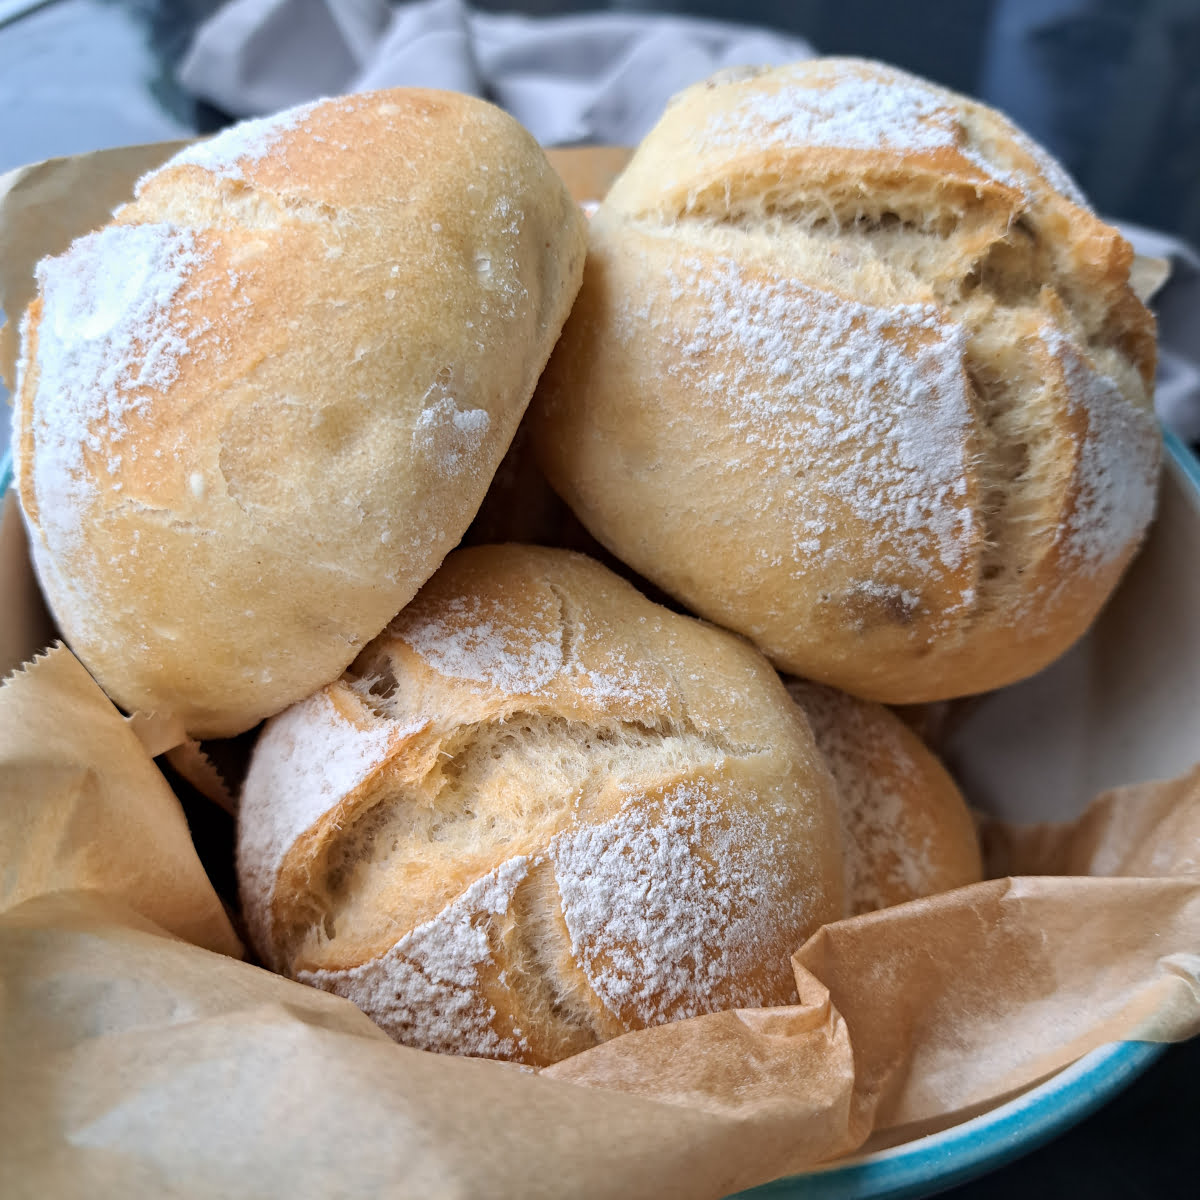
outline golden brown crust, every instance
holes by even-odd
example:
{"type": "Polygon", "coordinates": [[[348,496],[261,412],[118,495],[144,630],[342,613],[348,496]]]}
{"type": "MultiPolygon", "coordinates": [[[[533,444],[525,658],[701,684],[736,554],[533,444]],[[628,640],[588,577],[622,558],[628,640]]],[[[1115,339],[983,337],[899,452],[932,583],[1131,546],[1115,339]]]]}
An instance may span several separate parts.
{"type": "Polygon", "coordinates": [[[267,963],[307,982],[350,996],[398,1039],[428,1048],[546,1063],[629,1029],[721,1008],[789,1003],[795,994],[789,955],[821,924],[842,914],[842,860],[831,780],[805,723],[767,662],[740,639],[655,606],[599,564],[566,551],[504,545],[458,551],[340,681],[266,724],[241,800],[238,863],[247,920],[267,963]]]}
{"type": "Polygon", "coordinates": [[[789,693],[804,713],[836,784],[844,853],[847,914],[852,916],[981,881],[984,872],[975,823],[958,789],[939,760],[900,718],[883,706],[807,681],[790,679],[785,682],[789,693]]]}
{"type": "Polygon", "coordinates": [[[1090,212],[1062,171],[996,113],[888,68],[850,60],[822,60],[689,88],[667,110],[591,221],[585,283],[529,414],[545,475],[606,548],[702,616],[748,635],[782,668],[876,699],[903,704],[986,690],[1031,674],[1057,656],[1085,630],[1139,543],[1152,514],[1160,448],[1148,391],[1154,368],[1153,320],[1129,287],[1130,247],[1090,212]]]}
{"type": "Polygon", "coordinates": [[[506,449],[579,284],[583,244],[581,216],[535,142],[511,118],[479,100],[445,93],[403,90],[317,103],[188,148],[146,179],[112,224],[41,267],[41,297],[26,317],[26,367],[18,389],[19,481],[40,577],[66,637],[113,697],[127,708],[177,712],[195,735],[233,734],[334,677],[413,594],[462,535],[506,449]]]}

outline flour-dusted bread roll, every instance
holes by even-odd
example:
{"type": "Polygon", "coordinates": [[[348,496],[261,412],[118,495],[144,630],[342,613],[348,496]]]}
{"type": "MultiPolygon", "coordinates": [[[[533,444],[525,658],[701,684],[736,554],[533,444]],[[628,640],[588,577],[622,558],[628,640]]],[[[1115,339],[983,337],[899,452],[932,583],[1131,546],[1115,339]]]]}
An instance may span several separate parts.
{"type": "Polygon", "coordinates": [[[838,59],[718,77],[681,93],[646,139],[591,221],[585,284],[529,414],[546,476],[600,542],[695,612],[750,637],[782,668],[880,701],[915,702],[978,692],[1030,675],[1066,649],[1087,627],[1137,547],[1153,511],[1160,446],[1149,398],[1155,359],[1153,320],[1129,286],[1131,247],[1092,213],[1062,169],[995,112],[887,67],[838,59]]]}
{"type": "Polygon", "coordinates": [[[517,426],[579,284],[583,253],[583,219],[533,139],[510,116],[470,96],[399,89],[325,101],[240,126],[185,150],[139,183],[136,198],[107,225],[38,267],[39,294],[26,316],[16,402],[15,464],[39,578],[68,641],[114,699],[127,708],[177,713],[196,735],[231,735],[332,680],[415,593],[465,531],[517,426]]]}
{"type": "Polygon", "coordinates": [[[980,881],[983,869],[976,827],[956,784],[937,758],[899,717],[883,706],[822,685],[789,678],[786,689],[804,713],[836,784],[844,853],[846,909],[853,916],[980,881]]]}
{"type": "Polygon", "coordinates": [[[339,681],[266,723],[239,804],[238,873],[252,941],[271,967],[353,1000],[397,1040],[428,1049],[546,1064],[629,1030],[728,1007],[782,1004],[795,1000],[789,957],[819,925],[842,914],[842,862],[832,781],[798,711],[767,662],[742,640],[652,604],[612,573],[582,555],[551,549],[500,545],[458,551],[339,681]]]}

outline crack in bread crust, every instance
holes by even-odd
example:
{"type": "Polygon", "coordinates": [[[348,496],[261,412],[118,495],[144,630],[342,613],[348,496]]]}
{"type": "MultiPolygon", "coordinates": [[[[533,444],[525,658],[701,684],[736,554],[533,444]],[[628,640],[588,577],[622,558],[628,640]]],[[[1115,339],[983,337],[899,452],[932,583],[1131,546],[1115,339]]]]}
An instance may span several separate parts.
{"type": "Polygon", "coordinates": [[[415,1045],[545,1064],[625,1031],[722,1007],[787,1003],[795,993],[788,957],[815,927],[841,912],[842,874],[834,787],[809,731],[769,664],[734,636],[653,605],[622,580],[582,555],[504,545],[460,551],[338,682],[270,721],[258,744],[242,798],[238,866],[251,933],[275,969],[351,998],[397,1038],[415,1045]]]}
{"type": "MultiPolygon", "coordinates": [[[[336,953],[336,937],[352,928],[373,927],[372,908],[377,898],[367,881],[444,874],[450,887],[462,858],[494,866],[516,853],[525,853],[574,823],[611,815],[622,799],[610,780],[631,757],[645,779],[704,769],[728,760],[767,753],[759,747],[733,744],[710,733],[678,726],[665,717],[657,726],[630,719],[591,724],[539,713],[513,712],[504,718],[445,731],[419,751],[406,747],[407,762],[379,771],[372,787],[350,813],[337,813],[316,857],[308,862],[304,900],[288,900],[293,919],[276,925],[275,937],[288,959],[336,953]]],[[[429,881],[426,902],[419,908],[391,911],[395,928],[418,924],[450,898],[429,881]]]]}
{"type": "Polygon", "coordinates": [[[1037,352],[1021,349],[1032,327],[1058,322],[1114,372],[1129,403],[1145,404],[1139,372],[1121,361],[1125,334],[1114,331],[1109,315],[1079,300],[1086,287],[1039,229],[1039,213],[1017,189],[962,184],[938,185],[936,204],[929,201],[932,179],[865,178],[849,183],[814,186],[783,173],[746,171],[687,193],[672,208],[621,213],[614,220],[650,232],[676,231],[685,225],[722,252],[754,255],[768,238],[773,258],[818,289],[848,282],[818,272],[822,258],[851,263],[851,291],[865,291],[879,304],[934,302],[966,332],[963,361],[971,386],[971,404],[981,445],[971,464],[980,477],[982,530],[979,580],[969,624],[1006,604],[1024,574],[1052,549],[1061,508],[1049,494],[1035,466],[1071,456],[1071,436],[1063,418],[1073,399],[1061,389],[1048,391],[1037,352]],[[1025,396],[1044,392],[1044,403],[1025,404],[1025,396]]]}

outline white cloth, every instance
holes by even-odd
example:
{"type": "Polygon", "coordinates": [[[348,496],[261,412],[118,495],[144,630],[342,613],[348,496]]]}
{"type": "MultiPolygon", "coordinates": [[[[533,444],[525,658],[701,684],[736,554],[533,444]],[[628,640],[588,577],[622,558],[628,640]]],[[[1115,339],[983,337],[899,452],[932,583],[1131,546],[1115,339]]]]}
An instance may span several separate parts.
{"type": "Polygon", "coordinates": [[[395,86],[433,86],[485,96],[510,112],[545,145],[583,143],[634,144],[646,134],[675,92],[723,68],[751,63],[778,64],[813,56],[811,45],[796,37],[732,24],[667,15],[603,12],[545,18],[475,12],[459,0],[426,0],[393,8],[383,0],[233,0],[200,27],[178,72],[187,89],[239,117],[263,114],[320,96],[395,86]]]}
{"type": "Polygon", "coordinates": [[[1155,392],[1155,407],[1161,421],[1186,441],[1200,443],[1200,257],[1195,248],[1170,235],[1122,223],[1120,228],[1138,254],[1167,259],[1171,266],[1167,282],[1149,303],[1159,322],[1159,358],[1155,392]]]}
{"type": "MultiPolygon", "coordinates": [[[[179,71],[180,82],[195,94],[240,117],[263,114],[320,96],[392,86],[433,86],[485,96],[508,110],[545,145],[581,143],[635,144],[646,134],[673,93],[725,67],[795,61],[815,53],[804,40],[765,30],[679,16],[607,12],[551,17],[475,12],[459,0],[430,0],[393,7],[384,0],[231,0],[199,28],[179,71]]],[[[1173,274],[1153,303],[1160,319],[1160,361],[1156,405],[1161,419],[1187,440],[1200,441],[1200,257],[1186,244],[1162,234],[1126,227],[1138,253],[1170,259],[1173,274]]]]}

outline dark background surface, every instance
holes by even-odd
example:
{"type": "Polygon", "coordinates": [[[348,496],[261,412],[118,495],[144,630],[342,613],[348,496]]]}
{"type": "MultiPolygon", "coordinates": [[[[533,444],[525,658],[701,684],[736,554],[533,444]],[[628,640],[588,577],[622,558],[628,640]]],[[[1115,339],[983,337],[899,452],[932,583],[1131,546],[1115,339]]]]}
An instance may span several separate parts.
{"type": "MultiPolygon", "coordinates": [[[[1064,161],[1101,212],[1200,239],[1200,0],[978,0],[912,0],[904,4],[872,0],[681,0],[656,4],[506,3],[502,0],[477,0],[477,7],[547,13],[604,7],[671,10],[771,26],[803,35],[820,51],[882,58],[1001,107],[1064,161]]],[[[224,115],[184,94],[171,72],[196,22],[217,5],[207,0],[74,0],[37,4],[0,0],[0,171],[50,155],[209,131],[223,124],[224,115]]],[[[944,1194],[962,1200],[1020,1197],[1162,1198],[1200,1196],[1200,1046],[1200,1040],[1173,1048],[1112,1104],[1055,1141],[1009,1166],[944,1194]]],[[[192,819],[203,826],[206,818],[193,807],[192,819]]]]}
{"type": "Polygon", "coordinates": [[[1075,1200],[1166,1200],[1200,1195],[1200,1039],[1169,1048],[1164,1056],[1113,1102],[1056,1140],[1009,1165],[972,1182],[942,1193],[949,1200],[1075,1200]]]}

